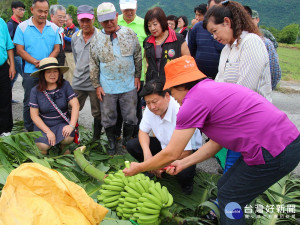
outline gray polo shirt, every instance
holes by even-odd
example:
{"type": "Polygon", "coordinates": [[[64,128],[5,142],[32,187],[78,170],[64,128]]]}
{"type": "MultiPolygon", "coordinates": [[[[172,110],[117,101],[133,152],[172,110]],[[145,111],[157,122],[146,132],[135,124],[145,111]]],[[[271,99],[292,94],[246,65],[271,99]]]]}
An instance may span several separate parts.
{"type": "Polygon", "coordinates": [[[99,31],[96,27],[95,31],[92,37],[85,43],[84,38],[83,40],[82,30],[77,31],[72,37],[71,41],[71,45],[74,58],[75,62],[75,67],[73,79],[72,86],[74,90],[89,91],[95,91],[95,89],[92,84],[90,79],[89,58],[89,54],[90,42],[99,31]]]}

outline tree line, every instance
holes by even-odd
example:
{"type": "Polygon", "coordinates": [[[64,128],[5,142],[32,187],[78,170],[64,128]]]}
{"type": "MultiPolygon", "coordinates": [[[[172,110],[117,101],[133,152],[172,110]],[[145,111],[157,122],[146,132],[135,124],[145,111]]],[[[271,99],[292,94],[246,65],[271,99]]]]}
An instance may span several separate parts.
{"type": "MultiPolygon", "coordinates": [[[[260,27],[269,30],[275,37],[277,41],[281,43],[294,44],[299,34],[299,24],[291,24],[284,27],[284,28],[280,30],[275,28],[276,27],[270,27],[262,26],[260,27]]],[[[0,4],[0,17],[2,17],[5,21],[9,20],[12,14],[11,8],[10,8],[12,0],[8,0],[6,1],[1,1],[0,4]]],[[[78,27],[77,14],[77,7],[73,5],[69,5],[66,9],[67,13],[71,15],[73,19],[74,24],[78,27]]],[[[28,19],[32,15],[30,11],[30,8],[32,4],[32,0],[20,0],[25,3],[26,9],[23,19],[24,20],[28,19]]],[[[58,4],[58,0],[49,0],[50,5],[54,4],[58,4]]],[[[95,20],[95,26],[99,28],[99,24],[95,20]]],[[[96,7],[95,10],[95,16],[96,14],[96,7]]],[[[50,15],[49,18],[47,19],[50,19],[50,15]]]]}

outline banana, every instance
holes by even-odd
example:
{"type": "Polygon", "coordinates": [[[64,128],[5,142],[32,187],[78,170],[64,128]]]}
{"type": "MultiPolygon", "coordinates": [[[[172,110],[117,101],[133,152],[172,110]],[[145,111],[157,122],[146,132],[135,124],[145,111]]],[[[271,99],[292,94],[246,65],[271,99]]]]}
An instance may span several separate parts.
{"type": "Polygon", "coordinates": [[[154,187],[150,187],[149,189],[149,193],[150,193],[154,196],[161,201],[162,201],[161,196],[158,192],[154,187]]]}
{"type": "Polygon", "coordinates": [[[142,195],[140,194],[133,189],[128,186],[125,186],[124,188],[128,193],[136,198],[138,198],[142,195]]]}
{"type": "Polygon", "coordinates": [[[125,199],[121,197],[120,197],[119,201],[120,203],[124,203],[125,199]]]}
{"type": "Polygon", "coordinates": [[[132,209],[128,208],[123,208],[123,214],[126,213],[126,214],[130,214],[131,215],[132,213],[132,209]]]}
{"type": "Polygon", "coordinates": [[[135,208],[136,206],[136,204],[128,202],[124,202],[124,205],[130,208],[135,208]]]}
{"type": "Polygon", "coordinates": [[[110,178],[106,177],[104,180],[105,185],[106,184],[110,184],[111,180],[110,178]]]}
{"type": "MultiPolygon", "coordinates": [[[[148,198],[141,196],[138,200],[139,202],[143,202],[148,201],[148,198]]],[[[151,202],[150,199],[149,201],[151,202]]]]}
{"type": "Polygon", "coordinates": [[[123,190],[123,188],[118,186],[107,185],[103,184],[102,187],[107,190],[119,191],[119,192],[123,190]]]}
{"type": "Polygon", "coordinates": [[[118,195],[121,193],[118,191],[113,191],[107,190],[101,189],[103,190],[100,190],[101,195],[106,196],[104,197],[111,196],[118,195]]]}
{"type": "Polygon", "coordinates": [[[162,188],[162,192],[164,197],[163,202],[165,205],[168,201],[169,197],[169,192],[167,188],[168,187],[163,186],[162,188]]]}
{"type": "Polygon", "coordinates": [[[155,215],[148,215],[140,216],[137,222],[140,224],[145,224],[152,223],[156,222],[156,221],[159,216],[159,214],[155,215]]]}
{"type": "Polygon", "coordinates": [[[165,201],[165,197],[162,191],[162,188],[160,183],[158,182],[156,182],[155,187],[156,190],[160,196],[163,203],[165,201]]]}
{"type": "Polygon", "coordinates": [[[104,197],[103,195],[97,195],[97,199],[100,201],[103,201],[104,197]]]}
{"type": "Polygon", "coordinates": [[[129,219],[131,216],[131,214],[127,213],[123,213],[123,217],[126,217],[124,218],[129,219]]]}
{"type": "Polygon", "coordinates": [[[143,203],[139,202],[137,203],[137,207],[142,207],[143,205],[143,203]]]}
{"type": "Polygon", "coordinates": [[[122,217],[123,214],[119,212],[117,212],[117,216],[120,217],[122,217]]]}
{"type": "Polygon", "coordinates": [[[111,181],[109,185],[122,187],[123,188],[125,186],[122,180],[120,180],[120,182],[114,180],[112,181],[111,181]]]}
{"type": "Polygon", "coordinates": [[[151,200],[153,203],[158,205],[162,207],[162,203],[159,199],[152,195],[148,193],[143,193],[143,195],[142,196],[147,198],[151,200]]]}
{"type": "Polygon", "coordinates": [[[121,194],[121,196],[126,197],[131,197],[131,196],[128,192],[122,191],[121,194]]]}
{"type": "Polygon", "coordinates": [[[140,210],[140,212],[147,214],[156,215],[156,214],[160,214],[160,210],[148,208],[146,207],[142,207],[140,210]]]}
{"type": "Polygon", "coordinates": [[[148,193],[148,191],[150,184],[148,183],[151,183],[146,180],[141,180],[140,183],[144,189],[146,193],[147,191],[148,193]]]}
{"type": "Polygon", "coordinates": [[[141,186],[140,181],[137,181],[135,184],[137,188],[139,193],[141,194],[145,192],[146,192],[142,185],[141,186]]]}
{"type": "Polygon", "coordinates": [[[173,197],[169,192],[168,196],[169,198],[167,204],[166,203],[165,207],[170,207],[173,203],[173,197]]]}
{"type": "Polygon", "coordinates": [[[119,203],[119,202],[117,199],[116,201],[108,203],[103,204],[106,206],[104,207],[111,208],[115,208],[119,203]]]}
{"type": "Polygon", "coordinates": [[[139,200],[135,198],[129,197],[125,197],[125,201],[133,203],[136,203],[134,204],[138,203],[139,200]]]}
{"type": "Polygon", "coordinates": [[[143,194],[139,192],[141,191],[138,189],[136,184],[138,183],[136,182],[132,183],[129,183],[127,186],[131,188],[137,192],[137,193],[141,194],[143,194]]]}
{"type": "Polygon", "coordinates": [[[146,201],[142,203],[143,207],[146,207],[152,209],[161,210],[161,207],[160,206],[150,202],[146,201]]]}
{"type": "Polygon", "coordinates": [[[115,196],[107,198],[104,198],[103,201],[104,203],[108,203],[113,202],[117,200],[122,196],[120,195],[115,195],[115,196]]]}
{"type": "Polygon", "coordinates": [[[122,180],[125,185],[129,185],[127,184],[129,183],[126,177],[122,177],[122,180]]]}

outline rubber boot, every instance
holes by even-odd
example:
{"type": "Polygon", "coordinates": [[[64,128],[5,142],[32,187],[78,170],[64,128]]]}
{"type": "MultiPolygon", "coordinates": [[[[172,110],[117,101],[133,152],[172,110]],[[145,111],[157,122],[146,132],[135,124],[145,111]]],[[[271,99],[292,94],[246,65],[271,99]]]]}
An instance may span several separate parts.
{"type": "Polygon", "coordinates": [[[105,131],[107,136],[108,142],[108,146],[107,153],[110,155],[115,155],[116,153],[116,136],[115,131],[116,133],[116,127],[114,126],[106,128],[105,127],[105,131]]]}
{"type": "Polygon", "coordinates": [[[135,125],[132,125],[125,123],[123,125],[123,140],[122,144],[124,148],[126,148],[127,140],[128,142],[131,138],[133,134],[135,127],[135,125]]]}
{"type": "Polygon", "coordinates": [[[94,119],[94,127],[93,136],[93,140],[100,140],[102,127],[101,120],[99,120],[95,118],[94,119]]]}

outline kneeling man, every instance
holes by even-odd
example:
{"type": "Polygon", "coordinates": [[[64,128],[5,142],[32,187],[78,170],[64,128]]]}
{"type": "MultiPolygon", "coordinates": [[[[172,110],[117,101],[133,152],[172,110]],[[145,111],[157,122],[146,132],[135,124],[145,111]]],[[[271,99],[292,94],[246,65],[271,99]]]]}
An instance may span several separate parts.
{"type": "MultiPolygon", "coordinates": [[[[170,95],[168,91],[163,91],[164,83],[154,80],[147,82],[140,94],[145,100],[147,105],[141,121],[138,137],[127,142],[127,150],[134,158],[140,162],[150,159],[151,157],[159,152],[168,145],[176,125],[176,118],[180,106],[176,100],[172,97],[170,95]],[[152,130],[155,137],[150,136],[152,130]]],[[[180,183],[182,190],[185,194],[191,194],[193,190],[193,181],[196,165],[187,168],[177,175],[178,181],[180,183]]],[[[185,158],[191,154],[193,149],[198,149],[202,144],[202,138],[199,130],[196,130],[194,135],[187,145],[184,152],[181,155],[179,159],[185,158]]],[[[152,172],[159,177],[164,170],[159,170],[152,172]]]]}

